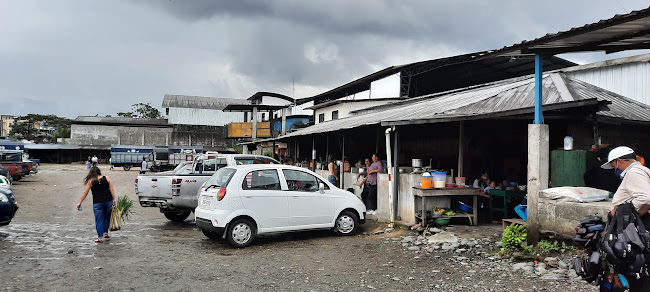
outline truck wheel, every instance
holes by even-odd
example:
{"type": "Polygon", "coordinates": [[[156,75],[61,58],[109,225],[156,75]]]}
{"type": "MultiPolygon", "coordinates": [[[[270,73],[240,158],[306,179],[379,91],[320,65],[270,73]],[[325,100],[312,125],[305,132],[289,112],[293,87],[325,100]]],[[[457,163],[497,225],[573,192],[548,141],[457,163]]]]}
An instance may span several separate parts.
{"type": "Polygon", "coordinates": [[[237,248],[242,248],[247,246],[251,244],[255,236],[255,226],[250,220],[242,218],[234,220],[228,224],[227,233],[227,239],[231,245],[237,248]]]}
{"type": "Polygon", "coordinates": [[[166,218],[174,222],[182,222],[190,216],[191,211],[186,211],[188,212],[165,212],[164,214],[166,218]]]}
{"type": "Polygon", "coordinates": [[[202,233],[207,237],[211,239],[217,239],[221,238],[223,234],[221,233],[222,234],[215,232],[203,229],[201,229],[202,233]]]}
{"type": "Polygon", "coordinates": [[[130,170],[132,166],[130,165],[123,165],[123,169],[126,171],[129,171],[130,170]]]}
{"type": "Polygon", "coordinates": [[[334,232],[340,235],[351,235],[357,230],[358,226],[358,219],[356,215],[352,212],[348,211],[343,211],[337,218],[335,222],[334,232]]]}

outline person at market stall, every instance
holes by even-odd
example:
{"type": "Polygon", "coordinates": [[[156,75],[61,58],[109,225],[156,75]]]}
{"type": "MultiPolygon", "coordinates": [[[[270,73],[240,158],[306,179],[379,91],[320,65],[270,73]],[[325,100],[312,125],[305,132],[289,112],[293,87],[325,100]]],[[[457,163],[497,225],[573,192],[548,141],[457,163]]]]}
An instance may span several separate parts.
{"type": "Polygon", "coordinates": [[[484,192],[485,194],[489,194],[490,190],[495,189],[500,189],[496,186],[496,182],[494,181],[490,181],[488,187],[485,188],[484,192]]]}
{"type": "Polygon", "coordinates": [[[527,221],[527,196],[525,196],[523,200],[519,205],[514,208],[515,211],[522,220],[527,221]]]}
{"type": "Polygon", "coordinates": [[[474,187],[479,188],[481,192],[485,192],[485,187],[486,189],[489,185],[491,180],[489,179],[487,171],[483,171],[481,174],[481,175],[480,179],[476,179],[474,182],[474,187]]]}
{"type": "MultiPolygon", "coordinates": [[[[622,171],[621,175],[622,181],[615,194],[612,200],[611,215],[615,215],[617,209],[620,205],[631,202],[646,227],[650,226],[650,215],[647,214],[650,210],[650,170],[637,161],[635,152],[631,148],[624,146],[613,148],[609,153],[607,162],[603,163],[601,167],[608,170],[617,169],[622,171]]],[[[647,291],[650,286],[650,277],[645,275],[638,279],[631,277],[627,277],[629,284],[629,291],[647,291]]]]}
{"type": "Polygon", "coordinates": [[[377,213],[376,208],[377,210],[377,185],[378,181],[377,174],[378,173],[383,171],[383,165],[379,158],[377,154],[373,154],[372,157],[373,163],[368,167],[366,180],[369,191],[368,196],[368,214],[373,215],[377,213]]]}
{"type": "Polygon", "coordinates": [[[338,176],[338,172],[336,164],[332,156],[330,155],[328,158],[328,172],[329,170],[328,180],[330,183],[337,184],[338,180],[339,180],[338,176]]]}
{"type": "Polygon", "coordinates": [[[364,168],[360,168],[361,171],[358,173],[356,178],[357,182],[362,175],[363,179],[360,184],[359,182],[359,187],[362,188],[361,197],[362,201],[366,207],[367,211],[369,208],[370,204],[368,200],[369,192],[370,187],[366,185],[367,181],[368,171],[371,165],[371,162],[369,158],[365,158],[365,170],[364,168]]]}

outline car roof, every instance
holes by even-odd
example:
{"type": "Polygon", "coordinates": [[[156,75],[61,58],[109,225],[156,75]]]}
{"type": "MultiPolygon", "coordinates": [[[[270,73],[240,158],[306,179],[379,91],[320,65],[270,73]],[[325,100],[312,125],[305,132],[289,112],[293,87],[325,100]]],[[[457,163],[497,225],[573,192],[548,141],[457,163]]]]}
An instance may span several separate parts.
{"type": "Polygon", "coordinates": [[[309,170],[306,168],[288,165],[278,164],[244,164],[246,165],[229,166],[226,168],[232,168],[244,170],[257,169],[282,169],[305,170],[309,170]]]}

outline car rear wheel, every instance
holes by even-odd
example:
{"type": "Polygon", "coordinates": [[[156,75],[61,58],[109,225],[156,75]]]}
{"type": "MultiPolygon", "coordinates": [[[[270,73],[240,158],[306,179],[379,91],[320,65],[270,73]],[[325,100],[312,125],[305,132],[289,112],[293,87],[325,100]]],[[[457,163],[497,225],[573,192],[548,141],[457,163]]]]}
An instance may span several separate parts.
{"type": "Polygon", "coordinates": [[[164,214],[166,218],[174,222],[182,222],[189,217],[189,216],[191,212],[189,211],[187,212],[165,212],[164,214]]]}
{"type": "Polygon", "coordinates": [[[126,171],[129,171],[130,170],[132,166],[130,165],[123,165],[123,169],[126,171]]]}
{"type": "Polygon", "coordinates": [[[203,229],[201,229],[202,233],[207,237],[211,239],[218,239],[222,237],[222,231],[221,234],[217,232],[207,230],[203,229]]]}
{"type": "Polygon", "coordinates": [[[241,218],[232,221],[228,226],[227,233],[227,238],[230,244],[235,247],[240,248],[246,247],[251,244],[255,236],[255,227],[251,221],[247,219],[241,218]]]}
{"type": "Polygon", "coordinates": [[[353,212],[349,211],[344,211],[340,213],[335,222],[334,232],[341,235],[352,235],[357,230],[359,222],[358,218],[353,212]]]}

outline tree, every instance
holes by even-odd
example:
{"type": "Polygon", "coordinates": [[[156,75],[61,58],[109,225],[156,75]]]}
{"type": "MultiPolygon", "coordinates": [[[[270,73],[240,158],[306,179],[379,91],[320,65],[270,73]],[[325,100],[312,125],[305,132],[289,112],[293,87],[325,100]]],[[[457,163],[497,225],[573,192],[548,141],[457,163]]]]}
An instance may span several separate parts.
{"type": "Polygon", "coordinates": [[[14,124],[9,134],[9,136],[15,139],[20,140],[24,139],[27,140],[38,142],[42,141],[44,139],[41,137],[39,137],[40,132],[34,127],[34,123],[31,121],[27,121],[14,124]]]}
{"type": "Polygon", "coordinates": [[[132,105],[132,112],[119,112],[116,114],[120,117],[137,118],[147,118],[154,119],[163,118],[161,113],[156,107],[152,107],[150,103],[138,103],[132,105]]]}

